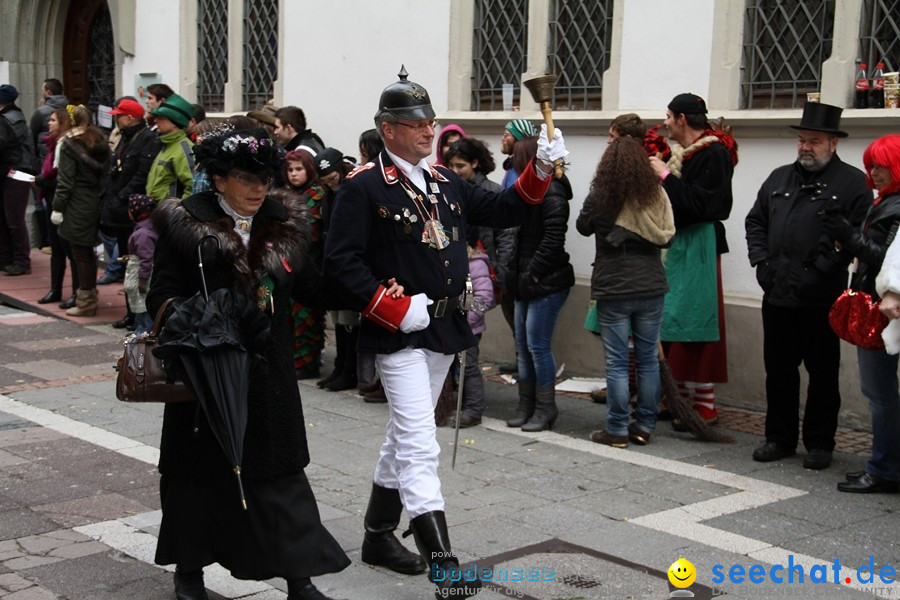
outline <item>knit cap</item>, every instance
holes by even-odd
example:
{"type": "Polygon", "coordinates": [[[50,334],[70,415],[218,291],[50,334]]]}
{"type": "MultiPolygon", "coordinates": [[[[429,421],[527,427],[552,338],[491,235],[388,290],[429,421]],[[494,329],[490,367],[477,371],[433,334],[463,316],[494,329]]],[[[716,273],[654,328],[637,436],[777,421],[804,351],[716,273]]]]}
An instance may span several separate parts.
{"type": "Polygon", "coordinates": [[[521,140],[527,137],[534,137],[538,135],[537,131],[530,121],[523,119],[515,119],[508,122],[505,127],[516,140],[521,140]]]}

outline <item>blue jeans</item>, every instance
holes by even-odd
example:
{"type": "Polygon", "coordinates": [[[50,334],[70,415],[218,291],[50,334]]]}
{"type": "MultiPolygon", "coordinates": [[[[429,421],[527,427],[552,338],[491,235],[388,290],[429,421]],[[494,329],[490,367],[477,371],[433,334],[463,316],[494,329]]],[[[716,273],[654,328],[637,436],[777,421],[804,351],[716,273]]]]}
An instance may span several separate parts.
{"type": "Polygon", "coordinates": [[[535,381],[536,386],[554,386],[556,378],[556,364],[551,349],[552,335],[561,309],[569,293],[569,288],[549,295],[531,300],[516,300],[515,305],[515,338],[518,355],[518,377],[520,381],[535,381]]]}
{"type": "Polygon", "coordinates": [[[889,355],[883,350],[872,350],[857,347],[861,387],[863,393],[869,401],[873,433],[872,456],[867,465],[866,470],[869,474],[892,481],[900,481],[900,389],[898,385],[898,355],[889,355]]]}
{"type": "Polygon", "coordinates": [[[117,259],[120,257],[120,250],[118,246],[116,237],[107,234],[102,231],[98,230],[98,234],[103,244],[109,258],[109,261],[103,274],[112,278],[122,279],[124,276],[125,265],[117,259]]]}
{"type": "Polygon", "coordinates": [[[620,436],[627,435],[629,420],[629,403],[630,395],[628,379],[629,355],[628,343],[629,333],[633,334],[637,371],[637,407],[635,413],[637,427],[647,433],[653,433],[656,424],[660,394],[658,347],[664,302],[664,295],[632,299],[606,299],[597,301],[598,321],[605,350],[608,412],[606,430],[610,434],[620,436]]]}

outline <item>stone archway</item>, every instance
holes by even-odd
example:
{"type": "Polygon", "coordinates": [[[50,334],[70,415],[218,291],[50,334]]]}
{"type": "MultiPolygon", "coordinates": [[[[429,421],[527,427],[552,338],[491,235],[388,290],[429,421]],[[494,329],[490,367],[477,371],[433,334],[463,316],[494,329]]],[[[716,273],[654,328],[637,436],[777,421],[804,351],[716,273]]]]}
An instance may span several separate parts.
{"type": "Polygon", "coordinates": [[[69,102],[85,104],[94,110],[101,104],[109,106],[114,103],[116,92],[116,62],[114,36],[110,10],[106,0],[71,0],[66,20],[63,48],[64,82],[69,102]]]}

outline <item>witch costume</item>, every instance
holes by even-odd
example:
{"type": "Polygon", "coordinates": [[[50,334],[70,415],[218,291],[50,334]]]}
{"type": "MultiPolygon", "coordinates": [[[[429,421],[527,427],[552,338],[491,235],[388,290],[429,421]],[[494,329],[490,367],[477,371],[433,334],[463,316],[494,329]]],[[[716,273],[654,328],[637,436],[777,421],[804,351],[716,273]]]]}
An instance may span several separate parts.
{"type": "MultiPolygon", "coordinates": [[[[314,496],[303,470],[309,462],[304,418],[291,355],[291,322],[289,308],[293,298],[316,304],[320,278],[308,255],[309,228],[301,204],[287,191],[270,192],[242,231],[221,194],[208,190],[181,201],[174,199],[163,202],[152,216],[160,237],[147,303],[151,315],[169,298],[190,298],[203,287],[197,257],[199,240],[214,235],[219,244],[203,244],[203,271],[209,294],[225,287],[252,299],[269,321],[269,337],[263,357],[250,372],[247,427],[244,442],[242,476],[248,509],[244,510],[237,500],[235,477],[199,403],[166,404],[160,448],[162,522],[155,560],[157,564],[176,564],[176,594],[179,589],[179,572],[191,574],[216,561],[229,570],[235,578],[258,580],[280,577],[287,579],[292,598],[307,598],[302,592],[295,595],[290,583],[302,580],[311,588],[307,578],[343,570],[351,561],[321,523],[314,496]]],[[[213,164],[228,178],[233,168],[265,176],[281,157],[261,131],[225,133],[218,156],[210,162],[210,176],[215,175],[213,164]]]]}

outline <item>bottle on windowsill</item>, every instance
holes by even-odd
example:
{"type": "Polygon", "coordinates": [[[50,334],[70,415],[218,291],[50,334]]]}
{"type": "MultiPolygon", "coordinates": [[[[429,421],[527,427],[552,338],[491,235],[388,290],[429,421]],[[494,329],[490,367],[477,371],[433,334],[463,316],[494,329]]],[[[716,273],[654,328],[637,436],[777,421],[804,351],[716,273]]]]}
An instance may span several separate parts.
{"type": "Polygon", "coordinates": [[[860,63],[859,66],[856,77],[854,107],[858,109],[864,108],[868,108],[869,82],[867,75],[867,63],[860,63]]]}
{"type": "Polygon", "coordinates": [[[885,104],[884,91],[884,62],[878,62],[872,76],[871,89],[869,95],[869,108],[884,108],[885,104]]]}

